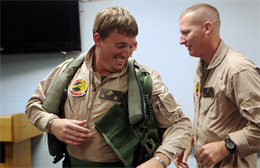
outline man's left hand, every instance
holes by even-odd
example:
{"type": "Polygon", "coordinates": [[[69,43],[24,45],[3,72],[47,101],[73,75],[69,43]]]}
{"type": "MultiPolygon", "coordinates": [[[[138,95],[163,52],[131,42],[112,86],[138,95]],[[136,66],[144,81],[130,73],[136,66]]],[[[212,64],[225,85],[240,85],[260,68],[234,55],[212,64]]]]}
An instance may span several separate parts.
{"type": "Polygon", "coordinates": [[[225,140],[217,142],[209,143],[203,146],[198,150],[197,151],[194,156],[199,164],[203,166],[209,167],[213,165],[222,160],[225,156],[229,155],[229,151],[225,146],[225,140]]]}

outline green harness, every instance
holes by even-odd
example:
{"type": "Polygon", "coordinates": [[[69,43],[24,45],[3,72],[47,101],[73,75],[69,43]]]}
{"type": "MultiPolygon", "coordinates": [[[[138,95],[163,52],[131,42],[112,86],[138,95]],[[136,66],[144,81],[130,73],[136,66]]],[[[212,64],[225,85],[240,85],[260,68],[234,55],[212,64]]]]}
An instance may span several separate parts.
{"type": "MultiPolygon", "coordinates": [[[[128,92],[123,94],[121,104],[119,105],[115,103],[95,124],[96,128],[100,133],[106,142],[126,167],[131,167],[139,165],[152,157],[156,149],[161,143],[161,136],[165,129],[158,129],[152,115],[151,110],[152,79],[149,73],[144,69],[134,64],[134,59],[130,57],[128,61],[128,92]],[[135,69],[135,68],[140,69],[137,75],[135,69]]],[[[65,118],[64,109],[64,104],[67,97],[67,87],[72,78],[85,59],[85,55],[82,54],[70,62],[65,70],[55,80],[50,89],[42,106],[47,111],[56,114],[61,118],[65,118]]],[[[55,157],[53,163],[59,162],[64,156],[68,154],[64,143],[60,141],[53,135],[48,133],[48,146],[50,155],[55,157]]],[[[63,162],[63,167],[69,167],[69,160],[67,156],[63,162]]]]}

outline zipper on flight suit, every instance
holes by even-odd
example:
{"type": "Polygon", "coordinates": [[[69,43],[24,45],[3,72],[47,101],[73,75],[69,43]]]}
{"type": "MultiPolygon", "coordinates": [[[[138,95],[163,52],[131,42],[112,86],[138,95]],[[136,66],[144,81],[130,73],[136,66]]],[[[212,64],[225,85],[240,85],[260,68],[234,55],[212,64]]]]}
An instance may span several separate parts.
{"type": "MultiPolygon", "coordinates": [[[[113,148],[107,141],[103,136],[100,131],[97,129],[95,130],[98,130],[98,131],[103,138],[103,139],[110,148],[119,159],[124,165],[126,167],[127,167],[125,163],[122,161],[120,157],[117,153],[113,148]]],[[[98,86],[94,88],[93,93],[94,94],[95,93],[96,94],[97,89],[98,89],[103,85],[109,80],[111,79],[107,77],[107,78],[104,79],[98,86]]],[[[89,112],[89,116],[90,114],[91,109],[92,107],[92,103],[90,108],[89,112]]],[[[93,104],[94,101],[92,101],[93,104]]],[[[94,75],[93,73],[92,75],[94,75]]],[[[93,79],[92,81],[94,81],[93,79]]]]}
{"type": "MultiPolygon", "coordinates": [[[[86,127],[87,128],[89,122],[90,116],[91,118],[91,113],[93,102],[95,102],[96,96],[94,96],[94,98],[91,103],[91,105],[89,109],[88,116],[87,120],[86,127]]],[[[105,80],[101,82],[101,84],[94,88],[93,93],[92,91],[92,95],[95,94],[96,94],[96,92],[97,88],[101,87],[105,82],[106,80],[107,82],[107,77],[105,80]]],[[[94,75],[95,74],[91,73],[92,77],[92,81],[91,79],[90,81],[94,82],[94,75]]],[[[82,148],[83,152],[84,153],[84,147],[82,148]]],[[[84,159],[86,159],[85,156],[86,155],[84,155],[84,159]]],[[[91,92],[89,95],[91,96],[91,92]]],[[[84,144],[82,145],[84,146],[84,144]]]]}
{"type": "MultiPolygon", "coordinates": [[[[94,94],[95,93],[97,89],[101,87],[101,86],[109,80],[111,79],[107,77],[109,76],[107,76],[98,86],[93,89],[94,94]]],[[[94,74],[92,72],[92,74],[94,78],[94,74]]],[[[91,80],[94,81],[94,80],[95,79],[91,80]]]]}
{"type": "MultiPolygon", "coordinates": [[[[204,74],[204,70],[202,68],[202,76],[199,76],[200,82],[201,80],[200,91],[199,98],[198,103],[199,103],[198,107],[198,111],[197,120],[196,126],[197,128],[198,126],[198,122],[200,118],[200,116],[205,114],[206,113],[208,109],[207,109],[203,112],[201,113],[199,112],[201,107],[200,101],[203,95],[203,89],[206,79],[207,75],[208,77],[209,71],[207,68],[204,74]]],[[[196,127],[196,137],[195,135],[194,137],[194,141],[198,141],[198,131],[196,127]]],[[[201,167],[199,163],[198,166],[199,164],[199,168],[201,167]]],[[[201,67],[204,68],[204,65],[201,67]]]]}
{"type": "MultiPolygon", "coordinates": [[[[96,94],[97,89],[98,89],[107,82],[110,78],[106,77],[108,78],[106,78],[96,87],[94,89],[92,93],[93,94],[91,95],[96,94]]],[[[95,102],[96,97],[95,95],[93,100],[92,100],[90,108],[89,107],[89,112],[87,121],[86,126],[87,127],[89,120],[89,119],[91,116],[91,111],[93,103],[95,102]]],[[[92,80],[90,81],[94,82],[94,74],[92,71],[91,76],[92,74],[92,80]]]]}
{"type": "MultiPolygon", "coordinates": [[[[199,108],[200,110],[200,105],[201,95],[203,98],[203,89],[205,82],[205,80],[208,75],[210,70],[206,69],[205,73],[203,73],[202,78],[201,82],[202,80],[200,87],[200,93],[201,91],[200,97],[199,104],[199,108]]],[[[207,110],[206,110],[201,114],[205,114],[207,110]]]]}
{"type": "Polygon", "coordinates": [[[214,102],[213,100],[205,111],[201,113],[203,115],[207,112],[209,108],[214,102]]]}

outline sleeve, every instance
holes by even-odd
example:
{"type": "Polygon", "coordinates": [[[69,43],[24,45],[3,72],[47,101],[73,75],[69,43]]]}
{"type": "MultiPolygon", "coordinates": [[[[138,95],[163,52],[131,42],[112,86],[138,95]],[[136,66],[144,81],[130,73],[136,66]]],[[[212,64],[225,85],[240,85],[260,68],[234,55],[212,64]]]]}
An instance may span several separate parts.
{"type": "Polygon", "coordinates": [[[246,69],[234,74],[231,80],[232,88],[232,94],[231,100],[236,103],[240,113],[242,117],[243,117],[248,121],[246,126],[241,130],[228,134],[228,135],[236,145],[236,147],[240,157],[242,158],[244,157],[260,151],[260,77],[260,73],[259,69],[255,69],[251,68],[252,69],[246,69]]]}
{"type": "Polygon", "coordinates": [[[25,113],[30,122],[41,131],[47,132],[47,126],[50,120],[58,116],[48,112],[42,108],[42,104],[53,82],[58,75],[65,70],[69,61],[65,61],[65,62],[56,67],[52,72],[41,81],[29,100],[25,108],[25,113]]]}
{"type": "Polygon", "coordinates": [[[152,105],[153,109],[153,113],[158,127],[167,128],[163,135],[162,145],[158,148],[156,152],[160,152],[165,154],[170,158],[171,162],[180,154],[184,151],[190,142],[192,126],[190,119],[186,116],[184,114],[180,105],[176,103],[172,95],[168,90],[168,89],[164,84],[160,76],[156,71],[151,74],[153,82],[152,105]]]}

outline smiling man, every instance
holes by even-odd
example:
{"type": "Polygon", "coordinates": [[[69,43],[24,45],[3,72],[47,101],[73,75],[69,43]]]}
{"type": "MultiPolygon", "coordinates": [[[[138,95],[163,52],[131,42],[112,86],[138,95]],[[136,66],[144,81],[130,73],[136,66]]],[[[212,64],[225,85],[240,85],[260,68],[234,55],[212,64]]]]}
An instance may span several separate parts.
{"type": "Polygon", "coordinates": [[[176,167],[189,167],[186,163],[189,155],[191,152],[193,142],[196,152],[194,156],[197,161],[197,167],[253,167],[257,167],[257,154],[260,150],[260,73],[260,69],[250,60],[242,54],[228,47],[220,37],[220,19],[218,11],[215,7],[207,4],[197,4],[185,10],[181,15],[179,21],[179,28],[181,33],[180,40],[180,44],[186,46],[191,56],[199,58],[194,79],[194,90],[193,94],[194,100],[194,112],[193,135],[188,148],[175,161],[176,167]]]}
{"type": "Polygon", "coordinates": [[[130,72],[128,65],[128,60],[137,46],[136,37],[138,33],[138,27],[134,18],[128,11],[121,7],[112,7],[103,9],[98,13],[95,19],[93,29],[93,36],[95,44],[88,52],[82,54],[72,62],[68,60],[56,67],[46,78],[42,80],[30,99],[26,107],[26,114],[30,121],[39,129],[48,133],[50,154],[57,157],[56,162],[65,154],[65,159],[63,163],[63,167],[112,167],[165,168],[187,147],[191,137],[191,121],[183,114],[181,106],[175,102],[173,96],[169,93],[160,76],[156,71],[151,68],[135,63],[136,71],[145,69],[151,76],[152,85],[151,96],[146,102],[147,108],[147,114],[145,114],[145,120],[140,123],[133,124],[130,120],[128,106],[138,106],[126,100],[131,98],[136,99],[141,95],[129,97],[129,77],[130,72]],[[63,86],[68,97],[57,99],[52,98],[63,93],[63,86]],[[63,142],[57,153],[61,153],[61,157],[55,154],[55,149],[60,142],[63,142]],[[63,100],[66,100],[61,104],[58,115],[55,105],[63,100]],[[156,123],[152,130],[149,125],[156,123]],[[155,144],[159,138],[161,143],[155,144]],[[161,134],[155,130],[162,130],[161,134]],[[158,135],[156,140],[153,135],[158,135]],[[54,141],[56,137],[60,141],[54,141]],[[66,80],[69,84],[64,84],[66,80]],[[156,122],[153,122],[153,117],[156,122]]]}
{"type": "Polygon", "coordinates": [[[114,73],[120,71],[123,67],[132,53],[137,43],[135,40],[137,38],[134,36],[132,37],[125,34],[120,34],[120,32],[116,29],[110,33],[109,37],[105,38],[107,39],[102,40],[100,34],[95,32],[94,36],[94,40],[96,44],[96,55],[94,65],[94,69],[95,71],[100,73],[101,76],[107,76],[111,74],[109,73],[114,73]]]}

